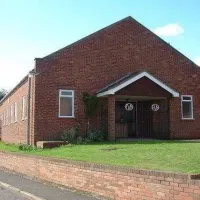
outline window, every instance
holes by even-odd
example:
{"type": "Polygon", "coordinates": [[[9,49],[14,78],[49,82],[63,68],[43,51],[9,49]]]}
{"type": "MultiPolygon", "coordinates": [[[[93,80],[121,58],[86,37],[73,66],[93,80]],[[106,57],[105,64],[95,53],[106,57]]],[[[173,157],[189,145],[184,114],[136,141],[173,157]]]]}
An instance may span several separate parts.
{"type": "Polygon", "coordinates": [[[8,109],[8,126],[11,122],[11,106],[9,106],[8,109]]]}
{"type": "Polygon", "coordinates": [[[6,109],[4,112],[4,126],[6,126],[6,109]]]}
{"type": "Polygon", "coordinates": [[[6,125],[8,125],[9,112],[8,108],[6,111],[6,125]]]}
{"type": "Polygon", "coordinates": [[[26,99],[25,113],[25,119],[27,119],[28,115],[28,97],[27,95],[25,99],[26,99]]]}
{"type": "Polygon", "coordinates": [[[2,118],[1,117],[2,123],[1,121],[2,124],[2,128],[4,125],[4,114],[3,112],[1,116],[2,118]]]}
{"type": "Polygon", "coordinates": [[[63,117],[67,118],[74,117],[74,91],[72,90],[60,90],[59,93],[59,117],[63,117]]]}
{"type": "Polygon", "coordinates": [[[181,98],[182,114],[182,119],[193,119],[193,99],[192,95],[182,95],[181,98]]]}
{"type": "Polygon", "coordinates": [[[25,118],[25,96],[23,96],[22,99],[22,120],[26,119],[25,118]]]}
{"type": "MultiPolygon", "coordinates": [[[[0,129],[2,128],[3,124],[3,113],[0,118],[0,129]]],[[[0,130],[0,131],[1,131],[2,130],[0,130]]]]}
{"type": "Polygon", "coordinates": [[[17,122],[17,102],[15,102],[14,107],[14,122],[17,122]]]}
{"type": "Polygon", "coordinates": [[[9,122],[13,123],[14,121],[14,105],[11,105],[11,121],[9,122]]]}

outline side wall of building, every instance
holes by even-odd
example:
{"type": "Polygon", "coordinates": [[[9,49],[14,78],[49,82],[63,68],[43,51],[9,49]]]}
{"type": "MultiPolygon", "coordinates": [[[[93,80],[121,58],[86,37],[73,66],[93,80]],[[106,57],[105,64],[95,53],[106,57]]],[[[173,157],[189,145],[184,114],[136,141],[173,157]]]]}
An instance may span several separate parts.
{"type": "Polygon", "coordinates": [[[28,82],[26,79],[18,88],[1,103],[0,108],[0,115],[2,120],[1,125],[2,123],[1,130],[1,140],[7,143],[26,143],[27,139],[27,96],[28,82]],[[24,110],[23,107],[23,100],[24,102],[24,110]]]}

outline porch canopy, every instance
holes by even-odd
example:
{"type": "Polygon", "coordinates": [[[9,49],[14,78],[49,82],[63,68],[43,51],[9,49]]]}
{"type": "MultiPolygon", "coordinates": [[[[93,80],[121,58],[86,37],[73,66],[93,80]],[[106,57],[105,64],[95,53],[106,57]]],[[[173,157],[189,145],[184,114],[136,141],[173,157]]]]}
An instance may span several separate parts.
{"type": "Polygon", "coordinates": [[[155,135],[162,134],[166,136],[167,129],[169,129],[168,118],[169,111],[168,108],[168,100],[172,97],[179,97],[179,93],[146,71],[134,73],[129,73],[115,81],[109,84],[101,90],[97,92],[97,97],[107,97],[107,117],[103,116],[102,118],[107,118],[107,129],[110,139],[114,139],[117,137],[133,136],[140,137],[158,137],[155,135]],[[125,109],[123,101],[125,102],[127,101],[132,102],[133,110],[130,112],[125,109]],[[157,112],[152,112],[151,108],[152,104],[158,103],[159,102],[160,106],[160,110],[157,112]],[[129,133],[124,133],[124,135],[119,132],[124,130],[124,129],[128,130],[129,128],[129,133]],[[147,126],[151,128],[147,131],[147,126]],[[160,124],[156,123],[160,120],[160,124]],[[142,125],[142,123],[146,125],[142,125]]]}
{"type": "MultiPolygon", "coordinates": [[[[174,97],[179,97],[179,93],[175,90],[168,86],[164,83],[159,80],[149,73],[145,71],[141,71],[143,72],[133,73],[129,73],[121,78],[111,83],[99,91],[97,93],[97,97],[101,97],[111,95],[117,94],[115,93],[135,82],[143,78],[147,78],[148,79],[162,88],[172,95],[174,97]]],[[[143,89],[145,88],[140,88],[143,89]]]]}

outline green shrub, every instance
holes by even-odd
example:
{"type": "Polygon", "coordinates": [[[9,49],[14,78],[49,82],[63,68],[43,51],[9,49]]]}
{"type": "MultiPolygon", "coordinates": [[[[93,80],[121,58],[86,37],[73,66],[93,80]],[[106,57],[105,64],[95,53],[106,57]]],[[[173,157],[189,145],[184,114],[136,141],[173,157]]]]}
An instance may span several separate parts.
{"type": "Polygon", "coordinates": [[[91,130],[88,130],[86,133],[86,139],[91,142],[101,142],[107,140],[107,134],[101,130],[99,129],[95,129],[91,130]]]}
{"type": "Polygon", "coordinates": [[[61,136],[62,140],[66,142],[66,141],[70,143],[71,144],[76,144],[77,142],[78,135],[80,130],[80,126],[78,125],[74,127],[72,127],[72,128],[68,130],[64,130],[61,136]]]}
{"type": "Polygon", "coordinates": [[[86,132],[85,137],[83,137],[79,135],[80,131],[80,125],[76,125],[78,126],[72,127],[72,128],[68,130],[64,130],[61,135],[62,140],[66,142],[66,141],[70,143],[71,144],[86,144],[90,142],[101,142],[107,140],[107,134],[101,130],[99,129],[90,129],[86,132]]]}
{"type": "Polygon", "coordinates": [[[19,150],[24,151],[32,151],[36,149],[37,148],[31,145],[24,144],[20,144],[18,147],[19,150]]]}
{"type": "Polygon", "coordinates": [[[98,108],[98,100],[99,100],[97,96],[95,95],[91,95],[86,92],[83,92],[82,97],[82,99],[84,104],[84,108],[85,114],[86,115],[88,119],[88,124],[87,122],[88,127],[88,131],[90,128],[90,122],[91,118],[95,116],[98,108]]]}
{"type": "Polygon", "coordinates": [[[83,144],[85,142],[83,137],[79,136],[78,136],[76,140],[76,144],[83,144]]]}

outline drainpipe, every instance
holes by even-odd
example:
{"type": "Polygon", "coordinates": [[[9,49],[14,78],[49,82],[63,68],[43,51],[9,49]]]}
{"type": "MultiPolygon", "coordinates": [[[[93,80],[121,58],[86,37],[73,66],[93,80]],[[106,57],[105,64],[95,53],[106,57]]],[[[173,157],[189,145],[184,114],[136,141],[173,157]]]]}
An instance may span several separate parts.
{"type": "Polygon", "coordinates": [[[29,72],[28,77],[28,88],[27,103],[27,145],[30,145],[30,107],[31,91],[31,80],[35,73],[33,72],[29,72]]]}

